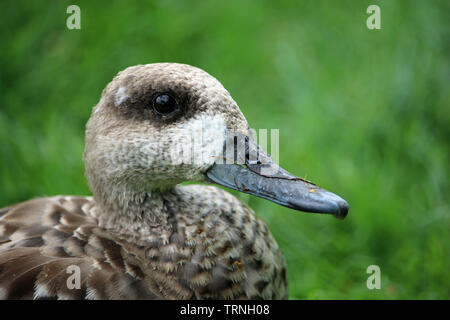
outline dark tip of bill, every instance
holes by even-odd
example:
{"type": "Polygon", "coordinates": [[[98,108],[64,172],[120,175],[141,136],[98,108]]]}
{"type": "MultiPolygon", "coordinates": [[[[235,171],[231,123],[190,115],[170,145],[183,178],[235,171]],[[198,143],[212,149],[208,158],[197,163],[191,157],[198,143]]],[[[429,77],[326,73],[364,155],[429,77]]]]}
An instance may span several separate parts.
{"type": "Polygon", "coordinates": [[[335,218],[342,220],[343,219],[347,216],[349,210],[349,206],[347,202],[343,200],[344,201],[341,201],[337,202],[338,210],[333,214],[335,218]]]}

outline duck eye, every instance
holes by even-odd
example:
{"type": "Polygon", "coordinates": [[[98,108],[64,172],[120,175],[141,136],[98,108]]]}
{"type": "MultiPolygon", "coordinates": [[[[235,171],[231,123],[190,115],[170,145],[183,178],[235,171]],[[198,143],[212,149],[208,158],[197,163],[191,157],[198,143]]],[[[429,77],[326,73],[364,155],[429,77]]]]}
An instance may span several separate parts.
{"type": "Polygon", "coordinates": [[[156,96],[156,97],[153,101],[153,109],[158,113],[163,115],[167,115],[174,112],[178,110],[179,108],[177,101],[171,96],[167,94],[163,94],[156,96]]]}

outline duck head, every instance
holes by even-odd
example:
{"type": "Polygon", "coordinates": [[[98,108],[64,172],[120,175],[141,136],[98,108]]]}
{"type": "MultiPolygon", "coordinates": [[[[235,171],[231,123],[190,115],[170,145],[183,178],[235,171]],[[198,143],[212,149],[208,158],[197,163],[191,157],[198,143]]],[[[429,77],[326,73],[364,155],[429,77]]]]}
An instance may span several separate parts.
{"type": "Polygon", "coordinates": [[[173,188],[177,184],[184,181],[212,182],[266,199],[296,210],[321,213],[329,213],[344,219],[350,207],[342,198],[294,175],[279,167],[251,136],[248,123],[234,100],[220,82],[204,71],[188,65],[171,63],[158,63],[130,67],[119,73],[103,91],[101,99],[93,111],[86,130],[86,146],[84,157],[88,181],[95,198],[108,199],[112,202],[129,197],[138,197],[143,194],[162,193],[173,188]]]}

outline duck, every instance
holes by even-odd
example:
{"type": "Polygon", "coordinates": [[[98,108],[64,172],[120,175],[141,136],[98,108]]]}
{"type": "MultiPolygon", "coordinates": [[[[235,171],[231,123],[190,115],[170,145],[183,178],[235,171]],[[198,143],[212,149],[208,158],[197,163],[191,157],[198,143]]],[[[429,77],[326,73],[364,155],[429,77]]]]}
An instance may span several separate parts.
{"type": "Polygon", "coordinates": [[[286,262],[266,223],[254,213],[252,209],[224,189],[228,188],[263,198],[294,210],[330,214],[341,219],[347,215],[350,206],[344,199],[286,171],[257,143],[241,110],[230,94],[216,78],[199,68],[179,63],[154,63],[129,67],[118,73],[105,88],[86,125],[84,155],[85,173],[92,196],[53,196],[36,198],[0,209],[0,299],[99,299],[103,300],[142,299],[288,299],[286,262]]]}

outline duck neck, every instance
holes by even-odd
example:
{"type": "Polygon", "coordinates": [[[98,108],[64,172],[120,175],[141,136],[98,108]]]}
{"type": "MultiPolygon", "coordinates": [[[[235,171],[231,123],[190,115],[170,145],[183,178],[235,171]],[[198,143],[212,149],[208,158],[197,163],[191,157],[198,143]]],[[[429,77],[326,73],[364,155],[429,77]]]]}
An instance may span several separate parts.
{"type": "Polygon", "coordinates": [[[104,189],[94,189],[93,191],[97,209],[97,215],[99,226],[108,229],[112,229],[121,233],[133,234],[144,233],[152,229],[157,228],[170,229],[169,217],[170,213],[166,205],[166,197],[172,192],[173,188],[144,190],[135,189],[127,187],[115,185],[104,189]]]}

